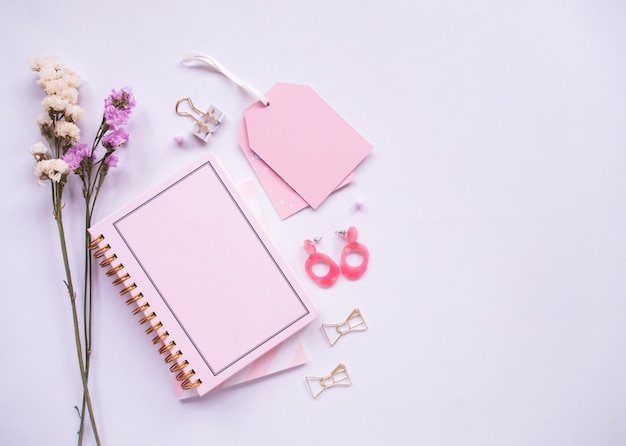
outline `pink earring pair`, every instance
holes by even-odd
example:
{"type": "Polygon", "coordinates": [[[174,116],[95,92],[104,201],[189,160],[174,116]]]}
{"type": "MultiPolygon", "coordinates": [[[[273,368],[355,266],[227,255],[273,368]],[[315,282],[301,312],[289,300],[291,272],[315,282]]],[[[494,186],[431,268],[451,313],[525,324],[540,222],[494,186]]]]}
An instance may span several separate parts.
{"type": "Polygon", "coordinates": [[[340,231],[335,231],[340,235],[346,237],[348,242],[344,247],[342,251],[339,265],[327,255],[317,251],[314,241],[309,240],[305,240],[304,247],[309,256],[305,263],[305,270],[307,274],[315,283],[321,287],[327,288],[333,285],[338,279],[340,271],[347,278],[351,280],[355,280],[361,277],[365,272],[367,268],[369,260],[369,253],[368,249],[364,244],[357,242],[358,235],[358,231],[356,227],[352,226],[348,230],[340,231]],[[323,264],[327,265],[329,270],[325,275],[321,276],[316,275],[312,268],[317,264],[323,264]],[[348,263],[348,255],[355,252],[361,256],[361,262],[358,266],[353,266],[348,263]]]}

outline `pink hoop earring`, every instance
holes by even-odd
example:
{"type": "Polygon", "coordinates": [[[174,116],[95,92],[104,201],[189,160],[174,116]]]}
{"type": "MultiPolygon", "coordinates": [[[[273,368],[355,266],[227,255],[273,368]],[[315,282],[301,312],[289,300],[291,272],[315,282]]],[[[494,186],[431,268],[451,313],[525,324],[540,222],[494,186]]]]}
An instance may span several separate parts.
{"type": "Polygon", "coordinates": [[[314,242],[310,240],[305,240],[304,247],[309,256],[305,263],[305,270],[308,276],[319,286],[325,288],[331,287],[337,280],[339,276],[339,267],[330,257],[325,254],[317,252],[314,242]],[[324,276],[319,276],[314,273],[313,269],[314,265],[320,263],[324,264],[328,266],[329,270],[324,276]]]}
{"type": "Polygon", "coordinates": [[[347,278],[353,280],[360,278],[365,272],[367,268],[369,260],[369,250],[365,245],[357,242],[358,235],[358,231],[356,227],[353,226],[347,229],[349,230],[335,231],[339,234],[347,238],[348,244],[343,248],[340,261],[340,269],[343,275],[347,278]],[[361,254],[362,260],[359,266],[355,266],[350,265],[347,260],[349,254],[356,253],[361,254]]]}

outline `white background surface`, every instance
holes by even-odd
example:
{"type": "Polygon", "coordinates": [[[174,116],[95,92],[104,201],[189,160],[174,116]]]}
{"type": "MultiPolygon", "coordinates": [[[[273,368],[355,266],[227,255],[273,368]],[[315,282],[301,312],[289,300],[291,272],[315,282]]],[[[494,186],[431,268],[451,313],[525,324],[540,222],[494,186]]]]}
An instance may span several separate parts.
{"type": "MultiPolygon", "coordinates": [[[[319,323],[339,321],[358,305],[371,328],[328,347],[316,323],[302,333],[310,362],[301,368],[191,402],[177,402],[170,386],[170,373],[107,279],[98,281],[91,388],[104,445],[304,444],[533,445],[622,445],[626,443],[626,212],[624,167],[626,160],[626,5],[619,1],[394,1],[124,2],[114,0],[106,3],[22,1],[5,6],[0,22],[2,46],[2,189],[1,276],[4,289],[0,310],[5,355],[0,374],[0,445],[73,445],[78,419],[72,406],[80,404],[80,387],[63,272],[48,188],[37,187],[28,147],[40,139],[35,122],[43,95],[25,61],[31,56],[56,55],[82,75],[83,136],[91,141],[108,91],[131,84],[139,102],[130,123],[131,139],[103,193],[98,216],[104,216],[209,149],[219,156],[237,181],[256,177],[237,145],[239,115],[252,99],[225,78],[211,71],[181,67],[179,58],[188,51],[206,52],[264,92],[278,81],[309,84],[376,148],[356,172],[356,182],[332,196],[321,208],[280,221],[264,195],[262,204],[270,230],[321,308],[319,323]],[[337,258],[343,244],[332,232],[355,224],[372,255],[369,271],[359,282],[340,281],[330,290],[319,289],[304,275],[303,239],[324,235],[320,249],[337,258]],[[175,101],[187,94],[203,107],[212,102],[226,112],[226,122],[208,146],[197,143],[189,133],[190,122],[174,114],[175,101]],[[354,379],[350,388],[331,389],[313,401],[303,377],[328,373],[342,360],[354,379]],[[184,132],[186,147],[177,147],[172,137],[184,132]],[[364,198],[364,210],[354,212],[355,198],[364,198]]],[[[70,224],[78,241],[80,224],[70,224]]]]}

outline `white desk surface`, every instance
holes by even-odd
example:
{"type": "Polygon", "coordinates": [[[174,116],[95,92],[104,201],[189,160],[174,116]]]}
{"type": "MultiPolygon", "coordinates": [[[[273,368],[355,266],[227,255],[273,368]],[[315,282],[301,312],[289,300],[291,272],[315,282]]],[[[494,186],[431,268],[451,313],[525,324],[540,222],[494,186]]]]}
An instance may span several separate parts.
{"type": "MultiPolygon", "coordinates": [[[[361,1],[256,1],[49,2],[28,0],[9,4],[0,18],[2,49],[1,114],[2,244],[0,324],[4,337],[4,359],[0,374],[0,445],[69,445],[75,443],[80,389],[68,301],[48,189],[37,187],[28,148],[40,138],[35,123],[42,95],[26,62],[29,57],[54,54],[82,75],[83,135],[90,141],[109,89],[131,85],[139,102],[130,123],[131,142],[120,154],[120,165],[108,181],[98,212],[104,216],[209,149],[219,157],[237,181],[256,178],[237,143],[240,114],[253,99],[218,73],[181,66],[180,57],[191,50],[209,54],[263,92],[279,81],[310,85],[375,147],[370,156],[357,168],[355,182],[330,197],[317,211],[306,210],[281,222],[264,194],[261,199],[269,230],[320,306],[319,323],[339,321],[355,307],[362,309],[370,328],[328,347],[316,323],[301,335],[310,361],[300,368],[190,402],[179,402],[171,391],[169,371],[108,281],[98,282],[91,387],[101,435],[106,445],[325,444],[508,445],[626,445],[626,4],[618,1],[361,1]],[[372,256],[367,274],[356,282],[341,280],[329,290],[318,288],[304,274],[303,239],[321,235],[332,241],[334,230],[356,225],[372,256]],[[173,113],[176,100],[190,95],[198,105],[214,103],[228,118],[209,145],[201,145],[188,133],[190,122],[173,113]],[[352,387],[331,389],[313,401],[303,378],[328,372],[341,361],[347,365],[353,381],[352,387]],[[172,138],[185,133],[186,145],[179,148],[172,138]],[[365,201],[361,212],[353,208],[358,197],[365,201]]],[[[80,224],[68,222],[72,234],[80,235],[80,224]]]]}

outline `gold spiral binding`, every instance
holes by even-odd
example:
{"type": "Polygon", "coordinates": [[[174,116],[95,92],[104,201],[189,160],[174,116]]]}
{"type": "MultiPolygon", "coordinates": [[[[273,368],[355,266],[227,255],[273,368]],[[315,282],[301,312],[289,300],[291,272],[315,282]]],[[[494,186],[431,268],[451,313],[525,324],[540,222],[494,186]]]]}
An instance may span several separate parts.
{"type": "Polygon", "coordinates": [[[120,264],[117,265],[113,267],[106,272],[106,276],[109,277],[115,274],[119,271],[124,268],[124,265],[120,263],[120,264]]]}
{"type": "Polygon", "coordinates": [[[158,334],[152,339],[152,343],[156,345],[162,342],[168,337],[169,337],[169,332],[165,331],[164,333],[158,334]]]}
{"type": "Polygon", "coordinates": [[[104,236],[101,234],[100,234],[90,243],[89,248],[91,250],[92,250],[96,248],[100,242],[104,240],[104,236]]]}
{"type": "Polygon", "coordinates": [[[170,341],[168,344],[164,345],[158,350],[159,354],[163,354],[169,351],[176,346],[176,343],[174,341],[170,341]]]}
{"type": "Polygon", "coordinates": [[[105,267],[109,265],[115,260],[117,259],[117,256],[114,254],[110,255],[112,256],[107,257],[102,261],[101,261],[99,265],[102,267],[105,267]]]}
{"type": "Polygon", "coordinates": [[[188,381],[190,380],[184,381],[181,385],[181,386],[183,389],[184,390],[190,390],[194,389],[198,387],[202,384],[202,381],[199,379],[196,380],[192,382],[188,381]]]}
{"type": "Polygon", "coordinates": [[[140,319],[139,319],[138,323],[141,325],[155,318],[156,316],[157,315],[153,312],[149,313],[151,314],[146,315],[140,319]]]}
{"type": "Polygon", "coordinates": [[[143,304],[136,307],[132,312],[133,315],[136,315],[146,310],[151,306],[147,302],[143,304]]]}
{"type": "Polygon", "coordinates": [[[147,334],[151,334],[153,332],[164,326],[163,325],[160,321],[155,324],[150,326],[146,331],[145,333],[147,334]]]}
{"type": "Polygon", "coordinates": [[[136,302],[142,298],[143,298],[143,294],[142,293],[138,293],[137,295],[132,296],[128,299],[127,299],[125,303],[128,305],[132,304],[132,303],[136,302]]]}
{"type": "Polygon", "coordinates": [[[108,244],[100,248],[96,251],[93,253],[94,257],[98,258],[103,256],[105,252],[112,248],[108,244]]]}
{"type": "Polygon", "coordinates": [[[170,367],[170,370],[172,373],[177,372],[183,369],[189,365],[188,361],[186,360],[184,360],[180,363],[176,363],[170,367]]]}
{"type": "MultiPolygon", "coordinates": [[[[183,354],[180,350],[172,351],[176,345],[175,341],[165,342],[170,335],[168,331],[158,332],[164,326],[161,321],[152,322],[157,316],[155,312],[145,313],[151,307],[147,301],[136,306],[132,311],[132,315],[145,314],[137,322],[142,325],[150,321],[150,326],[145,330],[146,334],[156,333],[152,340],[153,345],[163,344],[158,349],[159,354],[168,354],[164,359],[166,364],[170,364],[170,372],[177,373],[176,378],[183,390],[193,390],[202,384],[201,379],[189,380],[197,373],[192,369],[185,372],[185,368],[189,366],[189,362],[185,359],[181,359],[183,354]]],[[[122,285],[131,279],[130,273],[123,272],[125,266],[121,263],[111,266],[118,257],[115,253],[111,253],[98,264],[102,267],[110,267],[106,272],[106,277],[118,276],[113,282],[113,286],[122,285]]],[[[105,255],[112,248],[108,243],[101,245],[106,239],[101,233],[91,241],[89,248],[96,259],[105,255]]],[[[119,291],[120,296],[127,294],[132,294],[125,302],[128,306],[138,302],[145,296],[140,292],[133,295],[132,291],[137,288],[137,284],[133,281],[119,291]]]]}
{"type": "Polygon", "coordinates": [[[120,290],[119,294],[122,296],[130,292],[137,287],[135,283],[133,283],[123,288],[125,289],[120,290]]]}
{"type": "Polygon", "coordinates": [[[187,372],[181,371],[176,377],[177,380],[180,381],[188,381],[189,379],[190,378],[195,375],[195,371],[193,369],[187,372]]]}
{"type": "Polygon", "coordinates": [[[121,284],[127,280],[130,279],[130,275],[128,273],[124,273],[126,274],[120,276],[115,280],[113,281],[113,285],[116,286],[121,284]]]}
{"type": "Polygon", "coordinates": [[[174,353],[169,354],[164,360],[168,364],[175,361],[180,357],[182,356],[182,352],[179,350],[174,353]]]}

